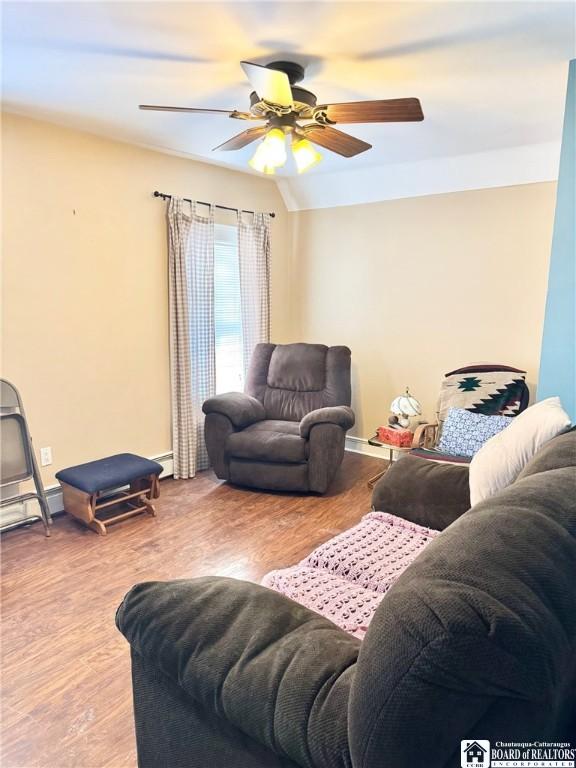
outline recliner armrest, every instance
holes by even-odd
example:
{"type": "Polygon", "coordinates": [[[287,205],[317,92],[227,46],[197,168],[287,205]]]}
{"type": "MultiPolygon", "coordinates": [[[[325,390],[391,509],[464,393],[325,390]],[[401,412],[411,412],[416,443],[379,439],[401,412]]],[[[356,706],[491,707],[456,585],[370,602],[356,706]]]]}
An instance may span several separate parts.
{"type": "Polygon", "coordinates": [[[136,652],[178,685],[190,697],[209,713],[223,719],[276,753],[306,767],[349,764],[348,737],[348,703],[360,642],[321,616],[276,592],[252,583],[221,577],[206,577],[189,580],[141,583],[132,588],[117,611],[116,624],[136,652]]]}
{"type": "Polygon", "coordinates": [[[260,401],[249,395],[238,392],[229,392],[209,398],[203,404],[202,409],[205,414],[214,413],[218,413],[226,416],[237,429],[242,429],[254,423],[265,419],[266,415],[264,407],[260,401]]]}
{"type": "Polygon", "coordinates": [[[299,424],[300,436],[305,439],[308,439],[312,427],[317,424],[328,423],[337,425],[346,431],[352,427],[355,422],[355,418],[353,410],[347,406],[331,406],[317,409],[306,414],[299,424]]]}

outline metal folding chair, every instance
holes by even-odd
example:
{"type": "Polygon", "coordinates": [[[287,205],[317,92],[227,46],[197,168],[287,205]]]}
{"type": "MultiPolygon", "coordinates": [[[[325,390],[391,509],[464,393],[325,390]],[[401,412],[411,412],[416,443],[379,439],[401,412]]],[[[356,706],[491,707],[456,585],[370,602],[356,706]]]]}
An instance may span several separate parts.
{"type": "Polygon", "coordinates": [[[0,426],[1,430],[0,471],[0,508],[22,504],[34,500],[38,502],[40,513],[3,525],[0,517],[0,532],[38,520],[43,522],[46,536],[50,536],[51,517],[47,500],[41,480],[36,460],[21,398],[16,387],[4,379],[0,379],[0,426]],[[36,491],[20,493],[20,484],[33,480],[36,491]]]}

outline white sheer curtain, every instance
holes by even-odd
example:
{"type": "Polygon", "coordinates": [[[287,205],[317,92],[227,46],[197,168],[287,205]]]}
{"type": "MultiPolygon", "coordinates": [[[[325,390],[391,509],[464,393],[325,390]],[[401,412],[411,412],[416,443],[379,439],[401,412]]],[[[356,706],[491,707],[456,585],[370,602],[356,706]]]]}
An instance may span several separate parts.
{"type": "Polygon", "coordinates": [[[238,212],[238,249],[239,255],[244,371],[246,375],[252,353],[256,344],[270,340],[270,215],[266,213],[245,214],[238,212]]]}
{"type": "Polygon", "coordinates": [[[190,204],[173,196],[168,207],[169,257],[170,356],[172,400],[172,432],[175,479],[193,478],[196,472],[209,466],[204,440],[202,403],[215,392],[214,292],[214,208],[210,205],[208,217],[197,212],[195,203],[190,204]]]}

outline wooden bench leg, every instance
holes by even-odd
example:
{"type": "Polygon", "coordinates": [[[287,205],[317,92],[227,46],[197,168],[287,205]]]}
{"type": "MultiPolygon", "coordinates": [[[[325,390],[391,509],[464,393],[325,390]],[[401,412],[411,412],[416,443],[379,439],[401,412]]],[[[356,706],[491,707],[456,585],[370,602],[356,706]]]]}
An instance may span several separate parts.
{"type": "Polygon", "coordinates": [[[101,535],[107,535],[107,529],[104,523],[95,518],[86,525],[90,528],[96,532],[101,535]]]}
{"type": "Polygon", "coordinates": [[[87,526],[101,535],[106,535],[106,527],[102,522],[96,519],[95,513],[97,494],[89,494],[65,483],[61,483],[64,506],[66,512],[79,520],[87,526]]]}
{"type": "Polygon", "coordinates": [[[155,518],[156,514],[156,510],[150,499],[159,498],[159,483],[157,475],[152,475],[133,481],[130,485],[130,492],[134,493],[142,490],[142,495],[140,498],[141,503],[146,506],[148,513],[155,518]]]}

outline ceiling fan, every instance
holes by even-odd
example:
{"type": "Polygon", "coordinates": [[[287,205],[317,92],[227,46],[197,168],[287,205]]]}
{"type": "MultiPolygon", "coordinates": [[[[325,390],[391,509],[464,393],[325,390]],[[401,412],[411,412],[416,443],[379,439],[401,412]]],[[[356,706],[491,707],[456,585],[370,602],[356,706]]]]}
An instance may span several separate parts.
{"type": "Polygon", "coordinates": [[[304,77],[304,68],[297,63],[284,61],[271,62],[265,66],[243,61],[241,67],[254,89],[250,96],[250,111],[144,105],[140,105],[140,109],[147,110],[226,115],[231,118],[248,121],[265,121],[264,125],[252,126],[213,149],[226,151],[238,150],[257,140],[263,139],[249,163],[254,169],[271,175],[286,162],[286,135],[292,136],[292,150],[298,172],[303,172],[320,161],[322,155],[314,148],[315,144],[345,157],[352,157],[371,148],[371,144],[334,128],[338,124],[422,121],[424,118],[419,99],[409,98],[325,104],[318,105],[316,95],[297,85],[304,77]]]}

